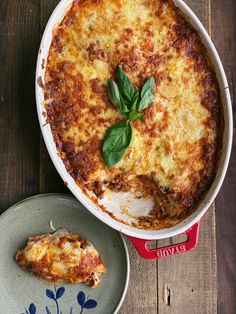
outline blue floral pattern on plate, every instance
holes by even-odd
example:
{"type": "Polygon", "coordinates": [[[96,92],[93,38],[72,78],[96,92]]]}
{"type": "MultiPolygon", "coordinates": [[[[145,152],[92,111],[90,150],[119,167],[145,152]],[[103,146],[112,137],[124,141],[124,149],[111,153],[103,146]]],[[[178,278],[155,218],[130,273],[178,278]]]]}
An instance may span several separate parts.
{"type": "MultiPolygon", "coordinates": [[[[63,296],[65,292],[65,287],[61,287],[57,288],[55,284],[54,286],[54,291],[50,290],[51,289],[46,289],[46,296],[50,299],[54,301],[56,306],[56,312],[53,313],[48,306],[45,306],[45,313],[48,314],[63,314],[61,310],[60,309],[60,305],[58,301],[63,296]]],[[[96,307],[97,306],[97,302],[93,299],[89,299],[89,297],[86,298],[84,291],[80,291],[77,295],[76,299],[80,308],[80,310],[79,314],[83,314],[85,309],[92,309],[96,307]]],[[[25,308],[25,312],[21,313],[22,314],[39,314],[34,303],[31,303],[28,308],[29,309],[25,308]]],[[[73,314],[73,307],[71,306],[69,310],[69,314],[73,314]]],[[[77,310],[76,313],[78,313],[77,310]]]]}

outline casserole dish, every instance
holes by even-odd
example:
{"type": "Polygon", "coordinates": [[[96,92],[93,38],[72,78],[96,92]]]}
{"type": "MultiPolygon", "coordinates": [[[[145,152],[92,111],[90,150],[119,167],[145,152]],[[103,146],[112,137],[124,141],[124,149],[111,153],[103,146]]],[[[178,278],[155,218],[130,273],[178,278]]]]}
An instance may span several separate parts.
{"type": "Polygon", "coordinates": [[[167,255],[178,254],[196,246],[198,233],[199,221],[208,208],[218,192],[224,178],[229,159],[232,140],[232,116],[230,99],[228,86],[222,65],[213,44],[202,25],[194,14],[186,5],[183,1],[174,1],[174,3],[181,11],[187,20],[198,33],[202,42],[205,46],[212,64],[215,70],[220,88],[222,104],[222,112],[224,120],[224,129],[221,154],[215,179],[207,193],[193,213],[182,221],[171,227],[158,230],[146,230],[134,227],[133,221],[138,217],[148,215],[152,207],[149,201],[137,199],[129,195],[122,193],[113,193],[111,197],[95,202],[82,188],[77,185],[66,169],[63,162],[58,155],[57,149],[55,145],[50,127],[45,118],[46,114],[44,106],[44,95],[42,87],[44,83],[45,72],[45,68],[41,66],[47,59],[49,50],[52,40],[52,34],[53,30],[61,21],[72,3],[72,1],[62,0],[53,13],[46,27],[40,47],[36,72],[36,95],[39,118],[40,123],[45,142],[51,157],[58,171],[72,192],[83,204],[89,210],[98,218],[112,227],[129,236],[141,255],[147,258],[151,258],[162,257],[167,255]],[[184,232],[188,233],[188,240],[183,244],[179,244],[168,249],[147,250],[146,240],[156,240],[171,237],[184,232]],[[121,209],[123,202],[130,203],[128,213],[121,209]],[[103,208],[107,210],[100,210],[103,208]]]}

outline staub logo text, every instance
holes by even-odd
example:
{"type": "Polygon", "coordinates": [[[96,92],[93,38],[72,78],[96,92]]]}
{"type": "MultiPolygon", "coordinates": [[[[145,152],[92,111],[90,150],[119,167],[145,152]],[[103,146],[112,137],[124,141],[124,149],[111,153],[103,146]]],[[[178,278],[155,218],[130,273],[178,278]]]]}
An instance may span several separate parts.
{"type": "Polygon", "coordinates": [[[163,257],[171,255],[179,254],[185,252],[186,250],[186,249],[185,245],[181,244],[182,245],[179,245],[167,248],[163,248],[157,251],[156,252],[157,257],[163,257]]]}

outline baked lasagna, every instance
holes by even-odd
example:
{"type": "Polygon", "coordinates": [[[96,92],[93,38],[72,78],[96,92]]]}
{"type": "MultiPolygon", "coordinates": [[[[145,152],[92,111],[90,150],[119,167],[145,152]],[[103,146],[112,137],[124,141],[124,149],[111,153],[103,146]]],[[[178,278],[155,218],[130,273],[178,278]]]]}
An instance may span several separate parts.
{"type": "Polygon", "coordinates": [[[185,218],[194,211],[212,183],[216,173],[221,147],[223,124],[221,117],[221,98],[215,73],[205,48],[198,35],[171,0],[75,0],[59,25],[54,28],[52,41],[46,63],[44,82],[45,109],[47,121],[50,125],[58,151],[68,171],[80,187],[86,188],[99,198],[104,197],[104,191],[129,192],[139,198],[152,198],[155,204],[148,217],[140,216],[136,227],[141,228],[158,229],[172,226],[185,218]],[[137,120],[132,122],[132,140],[122,159],[113,167],[107,168],[102,155],[102,147],[105,133],[110,126],[124,119],[123,115],[109,100],[107,93],[107,81],[114,78],[120,64],[137,90],[148,78],[153,77],[155,82],[154,91],[154,98],[150,106],[144,110],[144,121],[137,120]]]}
{"type": "Polygon", "coordinates": [[[38,236],[30,237],[25,248],[17,252],[16,259],[20,266],[31,273],[46,280],[54,282],[60,282],[79,283],[83,282],[92,287],[97,287],[100,283],[101,275],[106,272],[106,268],[102,261],[98,252],[90,242],[81,238],[76,233],[70,233],[63,229],[51,234],[46,234],[38,236]]]}

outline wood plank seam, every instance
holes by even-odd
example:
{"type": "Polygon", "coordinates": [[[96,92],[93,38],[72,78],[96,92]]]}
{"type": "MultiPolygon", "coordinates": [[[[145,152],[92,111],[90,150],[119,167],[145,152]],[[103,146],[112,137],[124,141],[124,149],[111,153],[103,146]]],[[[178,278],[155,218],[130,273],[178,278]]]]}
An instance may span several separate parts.
{"type": "Polygon", "coordinates": [[[208,0],[207,4],[208,20],[208,32],[211,38],[212,35],[212,11],[211,0],[208,0]]]}

